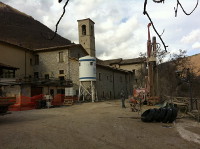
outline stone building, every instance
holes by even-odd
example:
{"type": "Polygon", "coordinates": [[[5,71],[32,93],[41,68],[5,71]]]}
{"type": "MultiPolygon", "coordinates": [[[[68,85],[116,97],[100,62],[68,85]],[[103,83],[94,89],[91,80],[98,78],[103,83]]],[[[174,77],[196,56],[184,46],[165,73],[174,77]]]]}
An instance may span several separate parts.
{"type": "MultiPolygon", "coordinates": [[[[82,20],[78,20],[79,34],[79,38],[80,44],[73,44],[65,46],[61,46],[38,49],[35,49],[34,52],[38,60],[37,65],[34,66],[34,76],[38,78],[48,78],[50,82],[50,80],[54,78],[60,81],[64,81],[65,80],[73,82],[73,88],[78,96],[78,90],[80,82],[79,81],[79,71],[78,73],[79,67],[79,63],[78,59],[86,55],[95,56],[95,47],[94,26],[94,22],[90,19],[84,19],[82,20]]],[[[133,75],[132,71],[115,68],[101,64],[100,61],[97,61],[97,66],[96,70],[97,76],[96,86],[98,99],[107,99],[120,98],[120,93],[122,89],[127,91],[126,92],[128,96],[132,93],[133,75]]],[[[66,84],[58,84],[55,86],[48,84],[48,86],[44,85],[45,84],[40,84],[40,86],[43,86],[43,93],[48,94],[53,92],[55,94],[60,93],[64,93],[64,89],[69,86],[66,84]]]]}
{"type": "Polygon", "coordinates": [[[147,72],[146,67],[147,67],[146,64],[146,58],[138,58],[130,59],[126,59],[118,58],[120,59],[115,59],[100,61],[101,64],[113,67],[114,68],[118,68],[124,70],[130,71],[133,72],[134,76],[133,85],[134,88],[138,88],[145,87],[145,83],[144,79],[147,72]]]}
{"type": "Polygon", "coordinates": [[[121,90],[124,90],[126,93],[126,95],[132,95],[134,78],[134,74],[130,71],[125,70],[117,68],[113,68],[113,67],[100,64],[97,63],[97,89],[98,97],[101,99],[113,99],[120,98],[120,94],[121,90]]]}
{"type": "MultiPolygon", "coordinates": [[[[2,3],[1,4],[0,11],[4,13],[3,17],[0,15],[2,22],[0,26],[6,30],[2,31],[1,29],[0,48],[1,53],[0,58],[0,89],[1,87],[0,96],[16,96],[21,95],[29,97],[40,94],[63,94],[66,87],[70,87],[72,86],[78,96],[79,80],[79,58],[88,55],[95,57],[95,47],[94,22],[90,19],[78,20],[79,40],[80,44],[74,44],[58,35],[55,40],[49,41],[42,36],[52,36],[52,31],[26,14],[20,12],[13,8],[2,3]],[[8,21],[7,18],[12,21],[8,21]]],[[[132,94],[133,80],[133,71],[125,70],[118,68],[114,68],[111,66],[104,65],[98,61],[96,70],[97,74],[97,79],[96,84],[98,99],[107,99],[120,98],[120,92],[122,89],[126,90],[127,95],[132,94]]]]}

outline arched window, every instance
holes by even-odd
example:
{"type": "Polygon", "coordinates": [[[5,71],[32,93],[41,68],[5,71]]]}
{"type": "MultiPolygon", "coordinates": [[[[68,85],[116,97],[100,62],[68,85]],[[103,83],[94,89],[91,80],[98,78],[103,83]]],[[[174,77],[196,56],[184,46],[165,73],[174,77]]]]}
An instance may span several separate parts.
{"type": "Polygon", "coordinates": [[[86,25],[82,25],[82,35],[86,35],[86,25]]]}

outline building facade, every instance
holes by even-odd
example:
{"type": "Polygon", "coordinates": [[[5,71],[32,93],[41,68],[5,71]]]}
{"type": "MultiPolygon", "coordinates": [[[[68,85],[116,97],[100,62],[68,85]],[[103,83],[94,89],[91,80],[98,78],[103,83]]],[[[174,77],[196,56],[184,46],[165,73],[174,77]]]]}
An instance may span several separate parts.
{"type": "Polygon", "coordinates": [[[105,60],[103,61],[99,60],[101,64],[113,67],[114,68],[123,69],[121,70],[131,71],[133,74],[133,87],[136,88],[144,88],[145,86],[145,76],[147,75],[147,71],[146,58],[140,58],[128,59],[124,59],[120,58],[118,59],[109,60],[105,60]]]}
{"type": "Polygon", "coordinates": [[[33,52],[30,50],[4,41],[0,41],[0,49],[1,53],[0,58],[0,96],[20,96],[23,92],[24,96],[31,96],[30,92],[31,90],[30,86],[24,83],[27,80],[32,76],[33,72],[33,66],[32,62],[34,58],[33,52]]]}
{"type": "MultiPolygon", "coordinates": [[[[64,88],[73,87],[75,94],[78,95],[78,91],[80,83],[79,80],[79,58],[89,55],[95,58],[95,47],[94,26],[94,22],[90,19],[78,20],[79,40],[81,44],[68,44],[65,46],[60,46],[50,47],[39,49],[29,49],[16,45],[2,41],[0,43],[0,49],[2,54],[0,56],[0,63],[2,63],[1,70],[0,86],[1,90],[1,96],[27,96],[29,97],[41,94],[49,94],[53,95],[66,93],[64,88]],[[3,81],[7,77],[5,71],[13,73],[12,78],[12,83],[8,80],[6,85],[3,81]],[[3,69],[3,64],[10,66],[3,69]]],[[[105,65],[97,61],[96,70],[97,75],[96,86],[97,96],[98,100],[105,99],[109,99],[120,98],[120,94],[121,90],[125,91],[127,96],[132,94],[133,84],[133,71],[125,70],[118,68],[110,66],[105,65]]]]}

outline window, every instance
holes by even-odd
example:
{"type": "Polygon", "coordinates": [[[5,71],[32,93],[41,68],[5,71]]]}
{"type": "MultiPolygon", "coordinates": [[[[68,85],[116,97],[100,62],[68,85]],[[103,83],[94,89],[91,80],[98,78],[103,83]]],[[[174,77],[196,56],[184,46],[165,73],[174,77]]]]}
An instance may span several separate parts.
{"type": "Polygon", "coordinates": [[[0,96],[3,96],[3,92],[1,88],[0,89],[0,96]]]}
{"type": "Polygon", "coordinates": [[[1,69],[0,70],[0,78],[14,78],[15,76],[15,70],[1,69]]]}
{"type": "Polygon", "coordinates": [[[107,76],[107,80],[109,80],[109,76],[107,76]]]}
{"type": "Polygon", "coordinates": [[[45,74],[45,79],[48,80],[49,80],[49,74],[45,74]]]}
{"type": "Polygon", "coordinates": [[[39,78],[39,72],[34,72],[34,78],[39,78]]]}
{"type": "Polygon", "coordinates": [[[59,74],[64,74],[64,70],[59,70],[59,74]]]}
{"type": "Polygon", "coordinates": [[[0,69],[0,78],[3,78],[3,71],[4,70],[0,69]]]}
{"type": "Polygon", "coordinates": [[[32,59],[30,57],[30,65],[32,65],[32,59]]]}
{"type": "Polygon", "coordinates": [[[93,65],[93,62],[90,62],[90,65],[93,65]]]}
{"type": "Polygon", "coordinates": [[[82,25],[82,35],[86,35],[86,25],[82,25]]]}
{"type": "Polygon", "coordinates": [[[50,89],[50,95],[53,96],[54,96],[54,89],[50,89]]]}
{"type": "Polygon", "coordinates": [[[101,73],[99,73],[99,81],[101,81],[101,73]]]}
{"type": "Polygon", "coordinates": [[[61,81],[65,80],[64,77],[65,76],[60,76],[59,79],[61,81]]]}
{"type": "Polygon", "coordinates": [[[59,62],[64,62],[63,56],[63,52],[59,52],[59,62]]]}
{"type": "Polygon", "coordinates": [[[35,65],[39,65],[39,55],[35,55],[35,65]]]}
{"type": "Polygon", "coordinates": [[[57,89],[57,94],[65,94],[65,89],[57,89]]]}

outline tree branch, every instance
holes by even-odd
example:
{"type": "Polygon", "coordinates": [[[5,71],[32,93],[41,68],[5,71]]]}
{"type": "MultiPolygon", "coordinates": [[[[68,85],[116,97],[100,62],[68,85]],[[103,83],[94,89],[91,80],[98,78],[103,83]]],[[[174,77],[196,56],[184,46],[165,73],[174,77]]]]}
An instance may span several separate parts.
{"type": "Polygon", "coordinates": [[[175,13],[175,17],[177,17],[178,7],[179,6],[180,6],[182,10],[185,14],[186,15],[191,15],[197,7],[198,5],[199,0],[197,0],[196,6],[194,8],[190,13],[187,13],[184,9],[182,5],[179,1],[180,0],[177,0],[177,4],[176,9],[174,6],[175,13]]]}
{"type": "Polygon", "coordinates": [[[162,3],[163,1],[163,4],[165,0],[153,0],[153,2],[158,3],[162,3]]]}
{"type": "MultiPolygon", "coordinates": [[[[145,0],[144,3],[144,8],[143,13],[145,16],[146,14],[148,18],[151,23],[154,30],[161,41],[163,45],[166,52],[167,52],[166,48],[169,46],[166,46],[162,38],[161,37],[163,33],[160,35],[156,29],[151,18],[146,10],[147,4],[147,0],[145,0]]],[[[179,1],[180,0],[177,0],[177,4],[176,9],[174,6],[175,14],[175,18],[177,15],[179,5],[180,6],[182,10],[185,14],[186,15],[191,15],[197,7],[199,2],[199,0],[197,0],[196,6],[194,8],[190,13],[187,13],[184,9],[182,5],[179,1]]],[[[164,0],[153,0],[153,2],[157,3],[161,3],[163,2],[164,4],[164,0]]]]}
{"type": "MultiPolygon", "coordinates": [[[[49,38],[45,37],[42,33],[42,36],[48,40],[53,40],[57,34],[58,26],[65,13],[65,9],[69,1],[70,0],[67,0],[64,6],[63,7],[63,12],[58,21],[56,24],[56,28],[54,34],[51,38],[49,38]]],[[[60,3],[62,0],[59,0],[60,3]]]]}
{"type": "Polygon", "coordinates": [[[164,28],[163,31],[160,35],[161,36],[164,34],[165,30],[164,28]]]}
{"type": "Polygon", "coordinates": [[[166,52],[167,52],[167,47],[169,46],[166,46],[161,36],[156,29],[151,18],[146,10],[147,0],[145,0],[144,5],[144,9],[143,13],[145,16],[146,14],[150,22],[151,23],[154,30],[161,41],[163,45],[166,52]]]}

